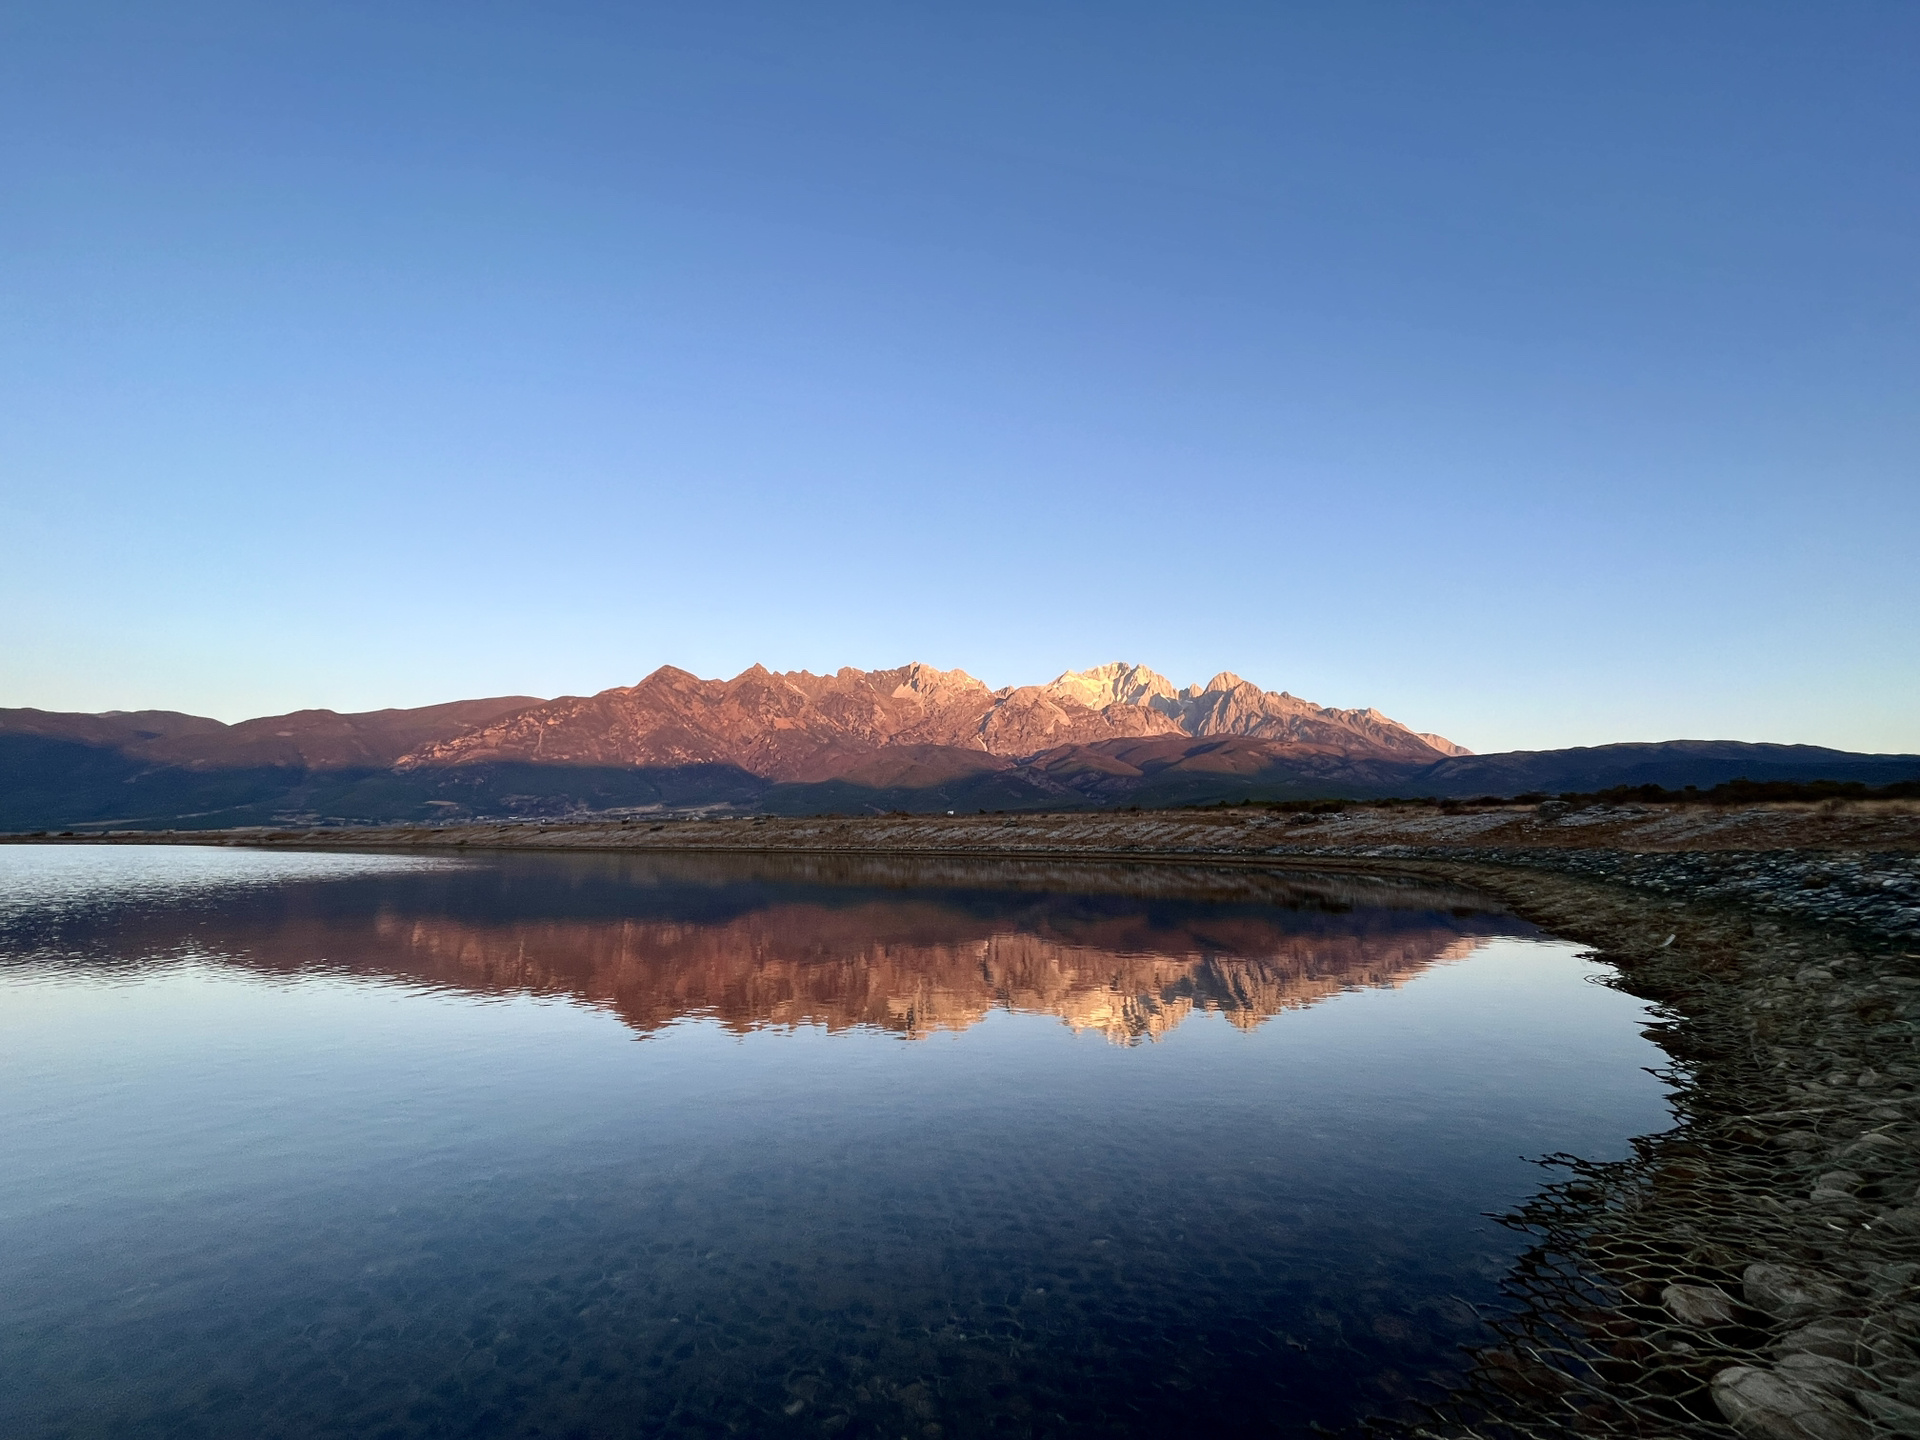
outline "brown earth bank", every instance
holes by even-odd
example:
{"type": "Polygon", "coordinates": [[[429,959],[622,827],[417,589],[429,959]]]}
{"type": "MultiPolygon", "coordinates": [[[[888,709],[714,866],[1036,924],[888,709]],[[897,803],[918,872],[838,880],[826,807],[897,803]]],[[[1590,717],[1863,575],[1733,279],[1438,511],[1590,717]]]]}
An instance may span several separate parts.
{"type": "MultiPolygon", "coordinates": [[[[1492,1436],[1744,1437],[1748,1440],[1862,1440],[1920,1432],[1920,807],[1882,804],[1411,809],[1359,807],[1311,818],[1257,810],[1049,816],[706,821],[229,832],[220,843],[318,848],[502,848],[1028,858],[1044,866],[1105,857],[1158,866],[1381,872],[1460,884],[1497,897],[1521,917],[1593,948],[1618,987],[1657,1006],[1652,1034],[1672,1058],[1674,1128],[1641,1139],[1622,1163],[1552,1157],[1543,1189],[1508,1221],[1534,1241],[1506,1282],[1511,1306],[1489,1320],[1499,1340],[1476,1355],[1466,1384],[1432,1405],[1413,1433],[1492,1436]]],[[[207,834],[113,836],[127,843],[208,843],[207,834]]]]}
{"type": "Polygon", "coordinates": [[[537,849],[842,851],[947,853],[1226,856],[1484,849],[1616,850],[1640,853],[1835,850],[1920,851],[1920,800],[1834,800],[1802,803],[1696,804],[1438,803],[1328,803],[1305,810],[1252,804],[1183,809],[865,816],[740,816],[727,813],[355,826],[243,827],[228,830],[44,831],[0,836],[0,841],[97,840],[150,843],[235,843],[340,847],[482,846],[537,849]]]}

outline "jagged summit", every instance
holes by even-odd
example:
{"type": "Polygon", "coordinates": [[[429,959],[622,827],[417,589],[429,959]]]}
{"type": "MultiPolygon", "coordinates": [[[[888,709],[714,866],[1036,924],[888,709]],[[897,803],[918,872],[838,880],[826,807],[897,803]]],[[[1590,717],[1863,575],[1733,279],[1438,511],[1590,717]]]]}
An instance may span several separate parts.
{"type": "Polygon", "coordinates": [[[1144,666],[1121,662],[1115,662],[1078,672],[1065,672],[1047,687],[1049,691],[1095,709],[1114,704],[1146,705],[1153,709],[1157,700],[1173,701],[1177,693],[1166,677],[1144,666]]]}
{"type": "Polygon", "coordinates": [[[1341,710],[1263,689],[1228,671],[1184,688],[1142,665],[1118,662],[1064,673],[1044,684],[992,688],[964,671],[914,663],[888,669],[775,673],[758,664],[725,681],[663,666],[634,685],[550,700],[515,695],[347,715],[317,709],[235,723],[160,710],[77,715],[28,709],[0,710],[0,831],[72,827],[124,829],[496,819],[726,810],[809,815],[1174,805],[1227,800],[1506,795],[1644,785],[1709,787],[1730,779],[1888,783],[1920,777],[1920,756],[1857,755],[1811,747],[1688,740],[1474,757],[1442,736],[1414,732],[1373,708],[1341,710]]]}
{"type": "Polygon", "coordinates": [[[1142,665],[1120,662],[1064,673],[1047,685],[991,689],[968,673],[916,663],[870,672],[846,667],[827,677],[804,671],[777,673],[756,664],[730,680],[706,680],[666,665],[636,684],[587,697],[566,697],[504,716],[497,722],[418,749],[400,760],[399,769],[505,760],[600,765],[729,764],[768,779],[810,781],[842,775],[878,750],[900,746],[948,747],[1019,760],[1064,747],[1160,736],[1245,736],[1316,754],[1427,762],[1461,750],[1437,737],[1426,738],[1374,711],[1331,709],[1265,690],[1225,671],[1202,686],[1177,690],[1166,677],[1142,665]]]}

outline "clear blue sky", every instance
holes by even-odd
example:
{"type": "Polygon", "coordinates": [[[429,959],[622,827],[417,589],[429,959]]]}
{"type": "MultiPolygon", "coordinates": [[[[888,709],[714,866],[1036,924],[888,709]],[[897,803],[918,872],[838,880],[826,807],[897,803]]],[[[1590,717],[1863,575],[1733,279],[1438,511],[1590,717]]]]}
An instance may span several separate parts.
{"type": "Polygon", "coordinates": [[[0,704],[86,709],[167,706],[231,718],[313,704],[357,709],[504,692],[587,693],[673,663],[703,674],[926,661],[1008,684],[1124,657],[1188,682],[1225,668],[1328,704],[1369,705],[1482,750],[1694,735],[1920,751],[1920,8],[1913,5],[1006,5],[60,4],[0,11],[0,704]]]}

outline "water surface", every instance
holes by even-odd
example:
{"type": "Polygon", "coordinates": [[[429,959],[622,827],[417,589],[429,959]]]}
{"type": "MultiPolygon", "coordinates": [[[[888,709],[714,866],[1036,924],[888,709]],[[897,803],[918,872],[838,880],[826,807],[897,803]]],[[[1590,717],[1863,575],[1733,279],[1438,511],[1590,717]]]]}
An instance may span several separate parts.
{"type": "Polygon", "coordinates": [[[10,1436],[1293,1435],[1398,1406],[1454,1373],[1518,1241],[1488,1220],[1540,1182],[1526,1157],[1562,1150],[1607,1157],[1668,1120],[1639,1003],[1602,987],[1576,951],[1463,892],[1352,880],[1151,867],[549,856],[450,858],[78,846],[0,848],[0,1432],[10,1436]]]}

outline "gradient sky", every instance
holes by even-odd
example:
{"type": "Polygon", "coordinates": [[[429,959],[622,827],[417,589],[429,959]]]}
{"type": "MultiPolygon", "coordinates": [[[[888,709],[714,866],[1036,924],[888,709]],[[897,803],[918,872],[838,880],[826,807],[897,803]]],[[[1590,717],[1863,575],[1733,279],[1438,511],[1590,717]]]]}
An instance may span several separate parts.
{"type": "Polygon", "coordinates": [[[493,693],[588,693],[672,663],[703,674],[931,661],[1005,685],[1124,657],[1192,682],[1224,668],[1327,704],[1368,705],[1481,750],[1695,736],[1920,751],[1920,6],[1890,5],[1093,5],[80,4],[0,8],[0,706],[185,709],[230,718],[309,705],[357,709],[493,693]]]}

